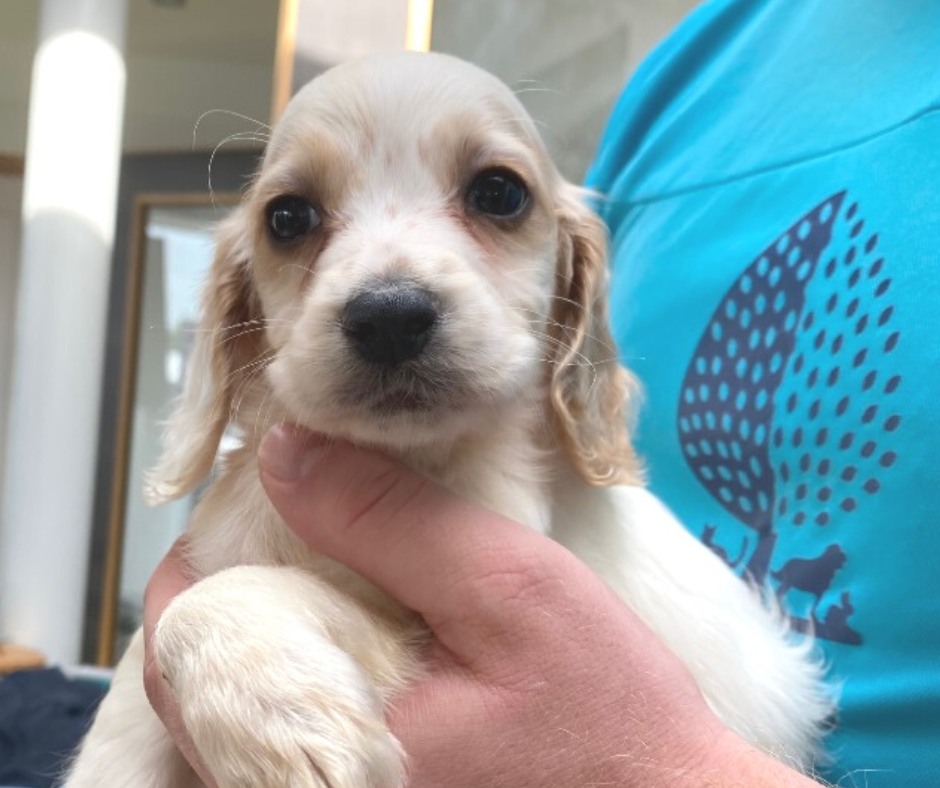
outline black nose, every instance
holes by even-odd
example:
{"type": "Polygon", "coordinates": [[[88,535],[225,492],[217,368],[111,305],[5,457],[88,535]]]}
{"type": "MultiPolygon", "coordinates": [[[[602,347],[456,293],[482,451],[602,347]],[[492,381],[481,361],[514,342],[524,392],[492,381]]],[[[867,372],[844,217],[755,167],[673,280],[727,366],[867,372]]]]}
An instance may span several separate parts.
{"type": "Polygon", "coordinates": [[[361,293],[347,302],[342,315],[342,328],[351,343],[362,357],[368,361],[388,366],[394,366],[418,356],[426,345],[439,318],[439,314],[433,297],[427,290],[406,286],[361,293]]]}

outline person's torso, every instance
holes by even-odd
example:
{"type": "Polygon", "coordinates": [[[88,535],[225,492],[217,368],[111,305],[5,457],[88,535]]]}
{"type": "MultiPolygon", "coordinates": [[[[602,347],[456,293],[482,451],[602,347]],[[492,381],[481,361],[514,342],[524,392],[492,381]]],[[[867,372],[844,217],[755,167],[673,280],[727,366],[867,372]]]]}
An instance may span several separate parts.
{"type": "Polygon", "coordinates": [[[789,609],[796,629],[814,631],[842,693],[840,715],[827,746],[838,763],[826,776],[844,786],[930,786],[940,784],[931,767],[940,764],[940,535],[935,460],[940,448],[940,85],[940,4],[927,0],[887,3],[850,0],[723,0],[702,7],[645,65],[615,112],[589,183],[608,195],[602,207],[613,230],[613,324],[625,361],[641,378],[646,390],[636,442],[647,463],[652,489],[738,573],[766,584],[789,609]]]}

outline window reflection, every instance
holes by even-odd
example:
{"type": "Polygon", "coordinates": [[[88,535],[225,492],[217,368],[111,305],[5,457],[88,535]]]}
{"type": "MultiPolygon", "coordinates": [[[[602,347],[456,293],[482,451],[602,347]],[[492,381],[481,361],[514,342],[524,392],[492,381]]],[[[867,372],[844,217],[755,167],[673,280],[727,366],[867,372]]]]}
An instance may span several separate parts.
{"type": "Polygon", "coordinates": [[[213,257],[213,228],[230,208],[204,205],[160,205],[147,208],[141,261],[142,279],[135,388],[130,427],[131,434],[124,516],[123,546],[118,601],[118,619],[115,637],[115,654],[122,653],[128,639],[141,623],[143,591],[155,566],[185,528],[198,492],[155,508],[145,506],[142,495],[145,474],[159,457],[162,423],[168,418],[174,399],[181,393],[185,371],[198,331],[200,290],[213,257]]]}

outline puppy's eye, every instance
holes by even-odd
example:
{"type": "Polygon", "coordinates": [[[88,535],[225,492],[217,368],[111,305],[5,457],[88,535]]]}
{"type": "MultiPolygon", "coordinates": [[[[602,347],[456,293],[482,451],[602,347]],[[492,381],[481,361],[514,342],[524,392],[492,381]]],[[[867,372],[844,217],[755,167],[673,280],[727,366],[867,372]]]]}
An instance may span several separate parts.
{"type": "Polygon", "coordinates": [[[307,201],[300,197],[292,195],[285,195],[274,199],[268,205],[266,209],[269,232],[275,240],[284,243],[293,241],[315,230],[321,223],[321,219],[318,213],[307,201]]]}
{"type": "Polygon", "coordinates": [[[507,219],[518,217],[529,203],[529,192],[521,178],[507,169],[498,168],[482,171],[472,182],[468,192],[468,200],[472,208],[490,217],[507,219]]]}

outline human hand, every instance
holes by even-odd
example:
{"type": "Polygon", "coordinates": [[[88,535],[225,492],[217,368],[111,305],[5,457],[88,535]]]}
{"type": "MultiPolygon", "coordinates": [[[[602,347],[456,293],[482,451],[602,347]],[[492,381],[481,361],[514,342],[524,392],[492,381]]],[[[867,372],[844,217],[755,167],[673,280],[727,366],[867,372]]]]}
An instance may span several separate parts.
{"type": "MultiPolygon", "coordinates": [[[[709,710],[687,670],[610,590],[564,548],[524,527],[461,500],[380,454],[275,428],[265,440],[260,454],[262,482],[283,518],[312,549],[342,561],[423,617],[433,633],[426,675],[391,705],[388,722],[408,753],[413,788],[588,786],[749,786],[810,786],[815,784],[756,751],[725,728],[709,710]]],[[[151,622],[170,598],[159,589],[181,590],[179,555],[171,555],[156,575],[147,601],[151,622]]],[[[149,670],[146,682],[155,706],[188,757],[193,754],[168,693],[151,690],[160,673],[149,670]]]]}
{"type": "Polygon", "coordinates": [[[260,452],[262,481],[272,502],[292,529],[312,548],[351,567],[424,618],[434,635],[426,676],[391,705],[388,722],[409,755],[414,788],[501,786],[704,786],[813,785],[734,737],[710,712],[689,672],[637,617],[591,571],[560,545],[514,522],[464,502],[380,454],[279,429],[270,432],[260,452]]]}
{"type": "Polygon", "coordinates": [[[178,703],[154,656],[153,639],[160,617],[174,597],[192,585],[194,581],[185,560],[185,536],[179,539],[160,563],[149,580],[145,590],[143,623],[145,648],[144,671],[144,685],[149,702],[185,758],[208,788],[216,788],[216,784],[201,759],[183,723],[178,703]]]}

